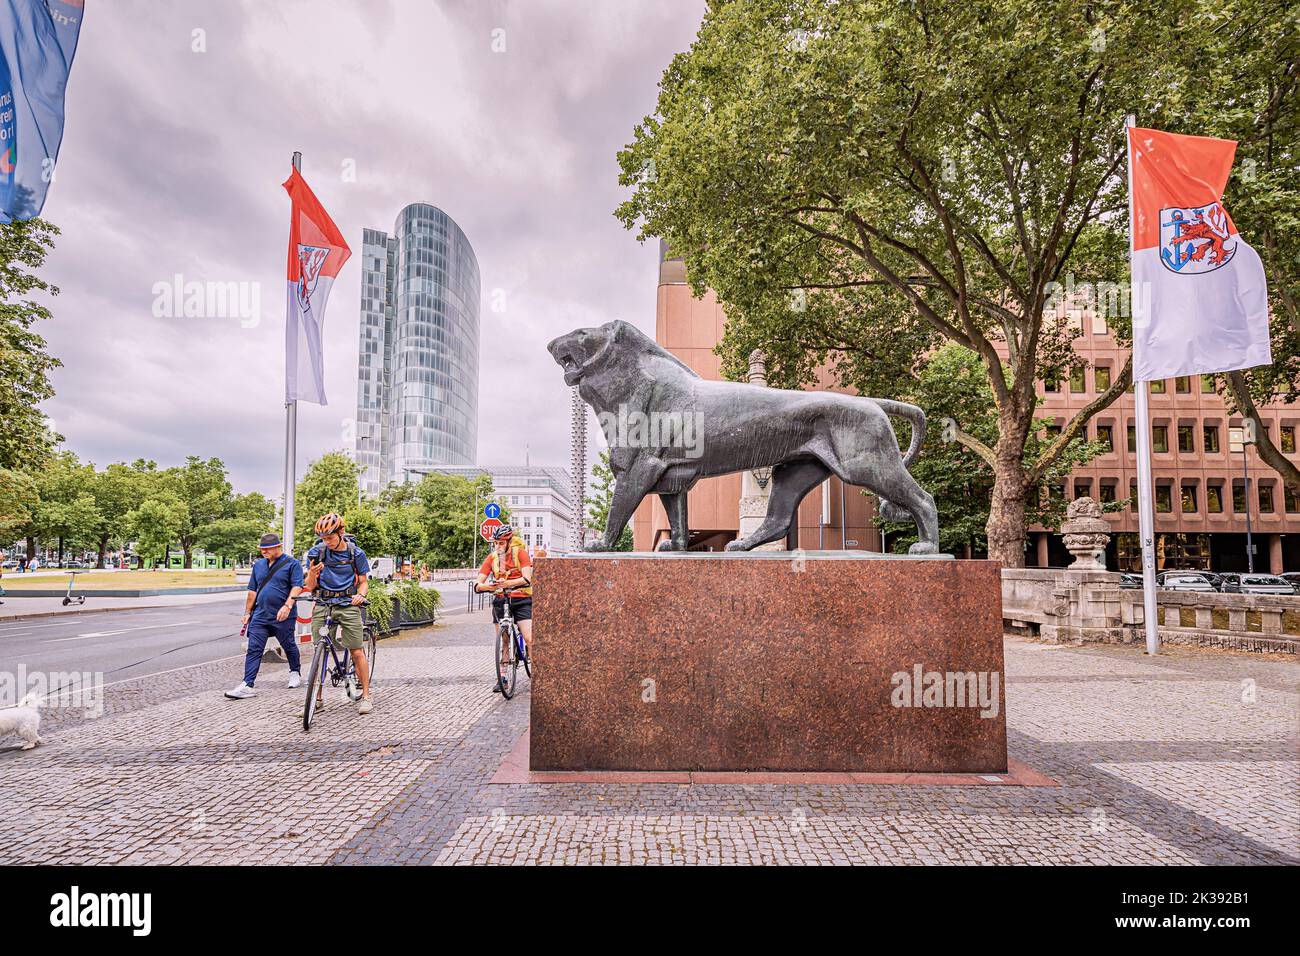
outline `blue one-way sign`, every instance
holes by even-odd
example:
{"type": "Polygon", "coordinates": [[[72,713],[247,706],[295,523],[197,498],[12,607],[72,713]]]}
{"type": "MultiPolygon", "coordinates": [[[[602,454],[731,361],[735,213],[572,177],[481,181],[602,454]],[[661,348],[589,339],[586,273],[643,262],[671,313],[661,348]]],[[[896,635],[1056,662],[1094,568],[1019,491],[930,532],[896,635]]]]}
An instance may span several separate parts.
{"type": "Polygon", "coordinates": [[[484,513],[486,517],[495,519],[500,517],[501,509],[499,505],[495,502],[488,502],[484,508],[484,513]]]}

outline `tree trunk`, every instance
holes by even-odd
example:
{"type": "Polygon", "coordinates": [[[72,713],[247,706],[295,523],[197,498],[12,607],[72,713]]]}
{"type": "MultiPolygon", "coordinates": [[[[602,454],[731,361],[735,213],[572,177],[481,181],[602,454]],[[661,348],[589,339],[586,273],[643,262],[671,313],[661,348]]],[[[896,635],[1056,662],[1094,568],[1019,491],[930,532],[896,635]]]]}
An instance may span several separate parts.
{"type": "Polygon", "coordinates": [[[1017,423],[1006,420],[1010,417],[1004,414],[1000,423],[1000,436],[996,449],[996,460],[989,516],[986,526],[989,559],[1001,562],[1005,568],[1021,568],[1025,566],[1026,520],[1027,493],[1023,464],[1024,436],[1017,423]]]}
{"type": "Polygon", "coordinates": [[[105,566],[105,558],[108,541],[108,536],[102,536],[99,542],[98,557],[96,567],[102,570],[105,566]]]}
{"type": "Polygon", "coordinates": [[[190,546],[183,546],[183,568],[188,570],[192,568],[192,552],[190,546]]]}
{"type": "Polygon", "coordinates": [[[1266,428],[1258,410],[1250,395],[1243,371],[1234,371],[1227,374],[1228,390],[1241,414],[1254,422],[1256,439],[1256,450],[1262,460],[1279,474],[1285,485],[1300,491],[1300,473],[1295,464],[1286,459],[1274,443],[1266,428]]]}

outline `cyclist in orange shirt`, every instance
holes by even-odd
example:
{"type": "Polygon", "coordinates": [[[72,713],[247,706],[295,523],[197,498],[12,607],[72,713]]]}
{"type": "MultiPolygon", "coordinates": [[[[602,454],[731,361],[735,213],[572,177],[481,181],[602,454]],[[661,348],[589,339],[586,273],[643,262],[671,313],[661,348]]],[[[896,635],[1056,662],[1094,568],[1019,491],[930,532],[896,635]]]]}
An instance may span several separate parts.
{"type": "MultiPolygon", "coordinates": [[[[523,636],[526,648],[531,646],[532,591],[531,584],[533,570],[531,560],[526,547],[514,538],[512,526],[503,523],[493,534],[494,547],[479,569],[475,590],[494,593],[492,612],[494,625],[500,620],[506,599],[510,601],[510,608],[523,636]],[[487,584],[489,577],[493,578],[493,583],[487,584]]],[[[498,682],[493,689],[496,694],[502,691],[498,682]]]]}

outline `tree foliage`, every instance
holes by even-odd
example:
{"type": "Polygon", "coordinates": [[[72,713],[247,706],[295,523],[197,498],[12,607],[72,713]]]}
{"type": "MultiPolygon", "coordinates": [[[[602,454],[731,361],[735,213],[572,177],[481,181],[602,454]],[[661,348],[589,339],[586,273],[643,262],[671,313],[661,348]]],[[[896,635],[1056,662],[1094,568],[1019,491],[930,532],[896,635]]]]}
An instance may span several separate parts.
{"type": "Polygon", "coordinates": [[[46,341],[33,329],[37,322],[51,317],[51,309],[30,297],[34,292],[54,296],[59,290],[36,275],[60,230],[41,218],[0,224],[0,468],[33,470],[44,464],[60,437],[52,433],[39,405],[55,393],[48,374],[62,364],[47,352],[46,341]]]}

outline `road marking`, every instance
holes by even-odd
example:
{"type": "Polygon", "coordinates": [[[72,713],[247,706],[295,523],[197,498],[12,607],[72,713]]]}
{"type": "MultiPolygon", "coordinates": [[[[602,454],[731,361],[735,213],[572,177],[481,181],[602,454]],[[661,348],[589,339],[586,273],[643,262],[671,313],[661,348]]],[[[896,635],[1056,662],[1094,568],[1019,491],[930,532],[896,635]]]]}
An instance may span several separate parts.
{"type": "Polygon", "coordinates": [[[44,643],[53,643],[65,641],[112,636],[145,629],[157,629],[193,625],[201,622],[195,621],[183,621],[164,624],[146,625],[107,631],[85,633],[74,637],[48,640],[44,643]]]}

